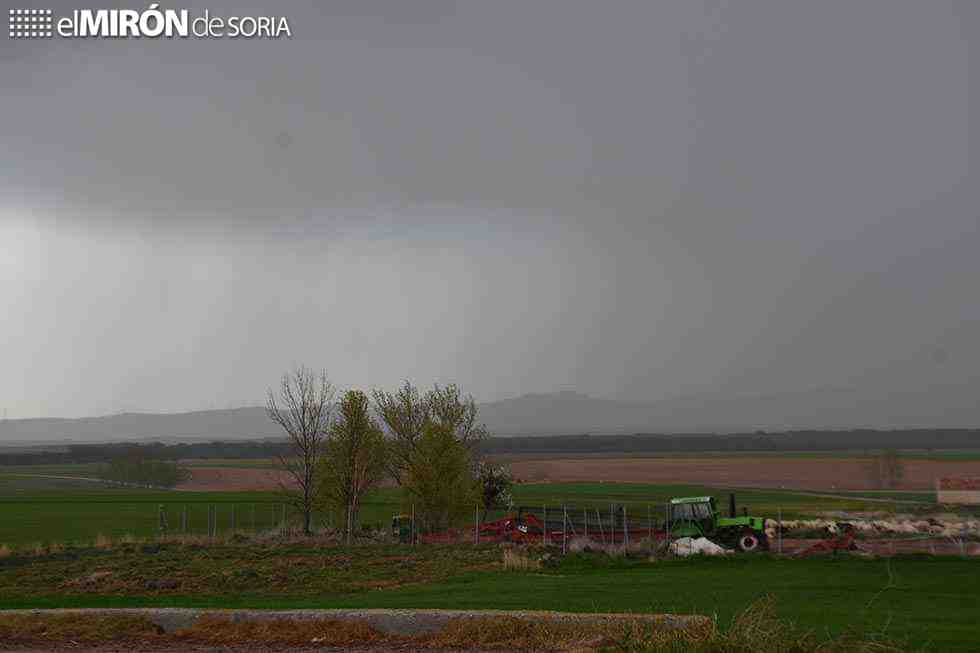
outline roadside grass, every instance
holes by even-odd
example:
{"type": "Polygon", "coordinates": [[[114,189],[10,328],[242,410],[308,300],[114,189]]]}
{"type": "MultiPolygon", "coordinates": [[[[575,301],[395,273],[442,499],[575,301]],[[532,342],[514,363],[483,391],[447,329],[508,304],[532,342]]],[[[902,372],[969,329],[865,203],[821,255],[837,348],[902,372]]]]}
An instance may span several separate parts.
{"type": "Polygon", "coordinates": [[[46,615],[0,615],[0,641],[19,646],[77,647],[79,643],[93,645],[127,644],[137,649],[142,645],[171,648],[207,646],[220,647],[248,646],[249,650],[304,650],[312,647],[373,647],[385,645],[400,650],[435,649],[439,650],[612,651],[627,653],[651,652],[754,653],[897,653],[909,650],[906,645],[872,634],[849,632],[839,637],[818,636],[776,616],[773,597],[767,596],[750,605],[722,628],[714,619],[699,619],[681,625],[643,619],[581,620],[549,615],[530,617],[495,615],[452,618],[435,632],[400,633],[384,632],[359,619],[239,619],[217,614],[204,614],[192,625],[167,634],[145,615],[74,614],[46,615]]]}
{"type": "Polygon", "coordinates": [[[866,634],[936,651],[975,651],[975,619],[980,610],[980,596],[976,594],[977,560],[952,557],[900,556],[886,560],[846,556],[804,559],[789,559],[758,555],[658,560],[584,553],[571,555],[537,569],[504,569],[502,548],[491,546],[440,546],[368,545],[349,548],[302,542],[262,545],[247,543],[206,546],[174,543],[114,545],[111,549],[71,548],[38,556],[16,554],[0,559],[0,608],[180,606],[210,608],[433,608],[535,610],[587,613],[620,612],[694,614],[708,615],[724,626],[731,623],[749,605],[772,594],[774,616],[824,640],[866,634]]]}
{"type": "Polygon", "coordinates": [[[205,615],[192,626],[175,632],[174,638],[183,642],[216,646],[231,646],[244,644],[270,646],[307,646],[311,644],[339,647],[374,644],[393,639],[363,621],[328,619],[296,620],[283,619],[255,621],[241,621],[218,615],[205,615]]]}
{"type": "Polygon", "coordinates": [[[83,617],[76,614],[59,614],[40,616],[23,614],[7,615],[0,613],[0,644],[52,644],[56,643],[95,644],[116,641],[126,641],[136,639],[145,641],[158,638],[162,632],[161,628],[145,617],[124,614],[108,616],[89,616],[83,617]]]}

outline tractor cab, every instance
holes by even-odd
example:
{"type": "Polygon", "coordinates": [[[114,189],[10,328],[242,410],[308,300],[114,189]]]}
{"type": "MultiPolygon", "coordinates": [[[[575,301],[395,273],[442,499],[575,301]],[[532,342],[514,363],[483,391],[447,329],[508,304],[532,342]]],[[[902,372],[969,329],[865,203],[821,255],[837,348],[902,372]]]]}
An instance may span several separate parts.
{"type": "Polygon", "coordinates": [[[392,537],[400,543],[410,543],[412,536],[412,516],[407,514],[393,515],[391,526],[391,531],[392,537]]]}
{"type": "Polygon", "coordinates": [[[670,511],[668,516],[671,532],[676,537],[706,537],[712,535],[716,528],[716,512],[715,498],[709,496],[687,497],[670,499],[670,511]]]}

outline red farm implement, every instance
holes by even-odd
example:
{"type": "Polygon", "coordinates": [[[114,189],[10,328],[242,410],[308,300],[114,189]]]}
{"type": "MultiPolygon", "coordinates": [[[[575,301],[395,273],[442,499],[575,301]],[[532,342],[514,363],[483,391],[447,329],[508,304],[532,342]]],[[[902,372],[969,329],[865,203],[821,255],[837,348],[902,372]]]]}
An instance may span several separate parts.
{"type": "Polygon", "coordinates": [[[575,539],[587,539],[593,542],[607,544],[622,544],[650,537],[651,533],[658,538],[663,538],[665,533],[654,529],[652,520],[644,524],[628,522],[623,515],[622,507],[604,516],[595,511],[577,510],[573,520],[571,511],[519,508],[513,513],[502,518],[480,523],[478,529],[473,525],[459,529],[451,529],[437,533],[421,534],[419,538],[423,543],[442,544],[472,541],[500,543],[561,545],[575,539]]]}
{"type": "Polygon", "coordinates": [[[796,552],[794,555],[799,556],[805,556],[830,553],[835,554],[839,551],[858,551],[862,550],[855,542],[856,531],[852,525],[847,523],[837,523],[837,533],[831,537],[817,542],[807,547],[796,552]]]}

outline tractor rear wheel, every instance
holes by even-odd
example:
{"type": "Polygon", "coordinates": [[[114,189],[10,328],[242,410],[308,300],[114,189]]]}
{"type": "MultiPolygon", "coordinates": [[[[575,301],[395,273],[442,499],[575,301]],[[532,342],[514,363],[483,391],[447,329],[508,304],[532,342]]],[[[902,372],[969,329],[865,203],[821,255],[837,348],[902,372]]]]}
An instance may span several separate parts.
{"type": "Polygon", "coordinates": [[[754,552],[762,549],[764,546],[762,538],[756,532],[749,530],[744,530],[739,536],[736,545],[740,552],[754,552]]]}

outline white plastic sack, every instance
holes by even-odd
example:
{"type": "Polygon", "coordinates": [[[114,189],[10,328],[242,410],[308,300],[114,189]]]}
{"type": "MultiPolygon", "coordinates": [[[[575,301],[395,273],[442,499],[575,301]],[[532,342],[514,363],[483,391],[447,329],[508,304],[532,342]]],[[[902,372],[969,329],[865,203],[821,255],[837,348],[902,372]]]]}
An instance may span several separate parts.
{"type": "Polygon", "coordinates": [[[695,538],[685,537],[674,541],[670,545],[670,551],[676,555],[685,556],[700,554],[709,555],[725,555],[733,551],[726,549],[703,537],[695,538]]]}

